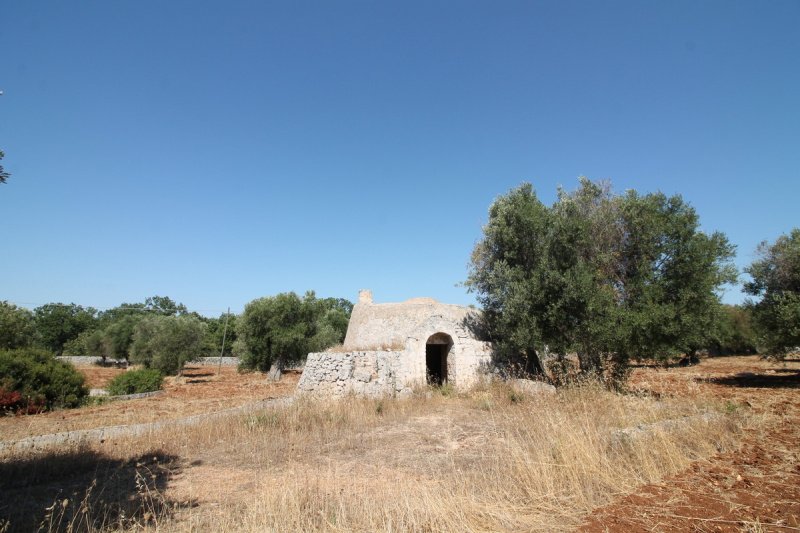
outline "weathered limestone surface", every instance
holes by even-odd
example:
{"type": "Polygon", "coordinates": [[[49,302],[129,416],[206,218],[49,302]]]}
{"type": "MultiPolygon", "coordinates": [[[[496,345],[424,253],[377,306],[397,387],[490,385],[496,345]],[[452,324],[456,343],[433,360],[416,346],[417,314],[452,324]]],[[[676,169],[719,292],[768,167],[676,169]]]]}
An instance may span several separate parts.
{"type": "Polygon", "coordinates": [[[541,394],[547,394],[551,395],[556,393],[556,389],[553,385],[540,381],[535,381],[528,379],[512,379],[510,382],[511,386],[517,391],[524,394],[534,395],[541,394]]]}
{"type": "Polygon", "coordinates": [[[410,388],[396,378],[401,365],[402,351],[354,351],[345,353],[337,352],[325,352],[309,354],[297,388],[298,392],[332,396],[340,396],[351,393],[373,396],[380,396],[410,393],[410,388]]]}
{"type": "Polygon", "coordinates": [[[428,345],[441,345],[446,355],[447,382],[458,388],[467,388],[475,383],[490,362],[491,345],[479,339],[474,326],[479,320],[478,311],[457,305],[443,304],[429,298],[416,298],[400,303],[373,304],[371,291],[361,291],[358,303],[354,306],[345,340],[341,351],[309,354],[298,388],[302,392],[337,396],[349,393],[376,395],[409,393],[415,384],[425,384],[427,377],[426,349],[428,345]]]}

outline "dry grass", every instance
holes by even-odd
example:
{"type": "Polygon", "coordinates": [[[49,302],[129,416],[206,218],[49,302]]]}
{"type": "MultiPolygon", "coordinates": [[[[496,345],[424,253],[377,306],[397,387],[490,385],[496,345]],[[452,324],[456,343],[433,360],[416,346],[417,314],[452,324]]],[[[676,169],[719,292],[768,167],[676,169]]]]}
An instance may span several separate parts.
{"type": "MultiPolygon", "coordinates": [[[[336,403],[305,400],[288,407],[213,422],[192,428],[170,429],[145,437],[105,443],[103,449],[93,451],[112,463],[128,464],[133,457],[169,457],[168,473],[146,498],[131,488],[128,500],[140,503],[122,519],[104,503],[90,502],[74,513],[104,517],[101,521],[84,520],[91,528],[110,529],[138,524],[170,531],[563,531],[573,529],[594,509],[641,486],[683,469],[692,461],[735,446],[741,426],[750,422],[738,412],[727,413],[723,405],[690,397],[656,399],[651,396],[614,394],[592,384],[563,390],[553,397],[523,397],[498,383],[460,396],[426,391],[406,400],[349,398],[336,403]],[[711,410],[722,413],[716,418],[695,417],[670,432],[655,430],[642,437],[621,442],[613,438],[614,430],[680,417],[688,417],[711,410]]],[[[85,489],[99,491],[106,480],[95,477],[85,489]]],[[[8,457],[6,466],[21,459],[8,457]]],[[[75,515],[62,516],[61,525],[75,515]]],[[[80,501],[80,489],[73,499],[80,501]]]]}
{"type": "Polygon", "coordinates": [[[278,417],[265,424],[254,423],[252,431],[272,436],[275,428],[288,440],[256,447],[263,464],[288,447],[297,455],[277,460],[275,467],[263,471],[261,483],[245,498],[231,503],[222,512],[188,513],[178,529],[306,531],[312,530],[381,531],[470,531],[571,530],[594,508],[641,485],[683,469],[689,462],[732,445],[735,426],[727,419],[684,426],[678,434],[657,433],[622,446],[612,446],[611,430],[695,412],[697,407],[684,405],[665,407],[647,399],[616,396],[591,386],[563,392],[558,398],[510,403],[508,391],[500,387],[455,400],[417,399],[389,411],[391,420],[370,428],[374,415],[362,401],[333,407],[318,405],[297,407],[322,423],[307,426],[289,414],[288,425],[278,417]],[[351,426],[345,434],[336,430],[351,426]]]}

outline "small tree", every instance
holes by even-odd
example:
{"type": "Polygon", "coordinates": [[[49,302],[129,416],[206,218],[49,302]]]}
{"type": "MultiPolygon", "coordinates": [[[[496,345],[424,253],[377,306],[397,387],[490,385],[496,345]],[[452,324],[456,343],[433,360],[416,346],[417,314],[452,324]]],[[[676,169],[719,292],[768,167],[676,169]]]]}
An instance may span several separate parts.
{"type": "Polygon", "coordinates": [[[176,374],[180,373],[185,363],[195,359],[202,355],[203,341],[206,325],[197,318],[190,316],[177,317],[171,316],[149,316],[138,322],[135,328],[130,353],[131,361],[160,371],[165,374],[176,374]]]}
{"type": "Polygon", "coordinates": [[[119,360],[129,360],[130,350],[133,343],[133,337],[138,323],[146,317],[141,312],[139,314],[129,314],[121,316],[109,324],[105,329],[102,336],[103,350],[109,357],[119,360]]]}
{"type": "Polygon", "coordinates": [[[760,340],[767,355],[782,359],[787,353],[800,347],[800,228],[794,228],[788,236],[782,235],[772,245],[765,241],[760,244],[757,251],[759,258],[744,270],[753,278],[743,286],[746,293],[761,299],[757,301],[750,300],[747,305],[753,314],[753,321],[760,340]]]}
{"type": "Polygon", "coordinates": [[[313,291],[308,291],[301,299],[294,291],[251,301],[237,321],[237,343],[236,350],[240,355],[240,365],[244,368],[270,372],[271,379],[278,379],[287,361],[302,361],[309,352],[324,349],[343,340],[352,306],[346,299],[317,299],[313,291]]]}
{"type": "Polygon", "coordinates": [[[313,293],[308,293],[301,299],[294,291],[254,300],[246,305],[244,312],[237,324],[237,334],[241,348],[240,363],[244,368],[270,372],[273,379],[278,379],[287,361],[300,360],[309,352],[314,314],[312,303],[313,293]]]}

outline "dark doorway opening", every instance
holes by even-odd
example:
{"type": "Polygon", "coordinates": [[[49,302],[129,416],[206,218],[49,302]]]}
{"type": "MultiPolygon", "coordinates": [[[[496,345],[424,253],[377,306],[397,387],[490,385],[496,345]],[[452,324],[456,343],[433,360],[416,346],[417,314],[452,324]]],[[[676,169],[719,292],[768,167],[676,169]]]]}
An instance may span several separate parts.
{"type": "Polygon", "coordinates": [[[442,333],[437,333],[429,338],[426,344],[426,371],[428,384],[436,386],[440,386],[448,382],[448,354],[452,346],[452,340],[450,336],[442,333]]]}

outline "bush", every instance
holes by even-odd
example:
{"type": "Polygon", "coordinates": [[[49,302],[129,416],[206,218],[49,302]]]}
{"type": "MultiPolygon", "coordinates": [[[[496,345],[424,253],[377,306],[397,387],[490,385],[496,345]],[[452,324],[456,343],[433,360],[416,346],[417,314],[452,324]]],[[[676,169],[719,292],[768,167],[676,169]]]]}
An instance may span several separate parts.
{"type": "Polygon", "coordinates": [[[70,364],[58,361],[50,354],[42,350],[27,348],[23,349],[0,351],[0,410],[5,411],[33,413],[49,409],[78,407],[88,395],[88,390],[84,384],[84,377],[70,364]]]}
{"type": "Polygon", "coordinates": [[[118,395],[133,394],[156,391],[162,389],[163,375],[160,371],[153,369],[140,369],[126,372],[117,376],[112,380],[107,388],[109,394],[113,396],[118,395]]]}

